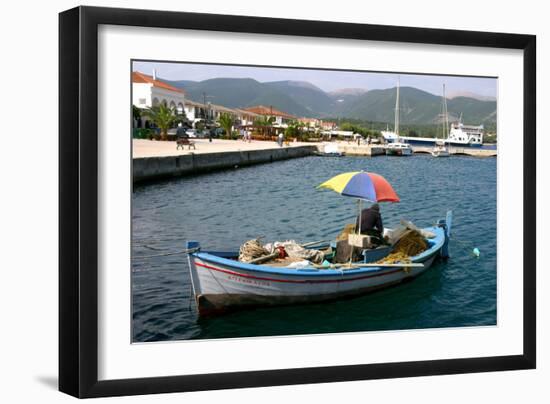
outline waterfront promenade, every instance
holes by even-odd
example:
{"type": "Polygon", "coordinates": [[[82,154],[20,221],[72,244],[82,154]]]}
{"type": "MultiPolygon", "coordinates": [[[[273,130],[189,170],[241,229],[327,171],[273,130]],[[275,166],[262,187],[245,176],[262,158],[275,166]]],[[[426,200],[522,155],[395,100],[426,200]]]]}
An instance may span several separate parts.
{"type": "MultiPolygon", "coordinates": [[[[176,141],[154,141],[139,139],[133,139],[133,160],[132,167],[134,183],[183,175],[198,174],[217,170],[232,169],[250,165],[268,163],[288,159],[309,156],[325,149],[323,143],[299,142],[291,142],[281,147],[276,142],[268,141],[253,141],[249,143],[238,140],[215,139],[211,142],[206,139],[193,139],[197,148],[176,149],[176,141]]],[[[340,151],[349,156],[358,156],[373,157],[379,155],[385,155],[385,148],[381,145],[364,145],[358,146],[353,142],[337,142],[340,151]]],[[[491,157],[496,156],[496,150],[468,149],[452,149],[452,155],[467,155],[477,157],[491,157]]],[[[429,153],[431,148],[413,147],[414,153],[429,153]]]]}
{"type": "Polygon", "coordinates": [[[177,176],[203,173],[217,170],[230,169],[257,164],[260,164],[312,155],[317,149],[316,144],[308,143],[292,142],[281,147],[276,142],[262,141],[253,141],[249,143],[238,140],[229,140],[215,139],[211,142],[206,139],[193,139],[197,148],[189,150],[187,145],[182,149],[176,150],[176,142],[168,142],[133,139],[133,153],[132,170],[134,183],[177,176]]]}
{"type": "MultiPolygon", "coordinates": [[[[281,149],[276,142],[266,141],[253,141],[249,143],[241,140],[235,140],[215,139],[211,142],[206,139],[190,139],[195,142],[196,149],[190,148],[190,151],[186,145],[183,149],[176,150],[176,141],[154,141],[142,139],[133,139],[133,158],[158,157],[175,156],[186,155],[191,153],[197,154],[259,150],[276,149],[281,149]]],[[[299,142],[290,142],[288,146],[283,146],[283,148],[289,148],[304,146],[311,146],[313,143],[299,142]]]]}

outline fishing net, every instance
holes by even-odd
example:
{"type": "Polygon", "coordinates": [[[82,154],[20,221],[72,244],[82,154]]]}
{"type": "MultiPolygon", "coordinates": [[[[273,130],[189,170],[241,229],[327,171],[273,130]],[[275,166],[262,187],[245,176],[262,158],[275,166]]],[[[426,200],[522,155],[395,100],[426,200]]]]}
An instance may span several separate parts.
{"type": "Polygon", "coordinates": [[[386,263],[386,264],[399,262],[404,263],[411,263],[410,257],[417,255],[429,248],[425,238],[417,231],[411,230],[401,237],[394,246],[391,253],[377,263],[386,263]]]}
{"type": "Polygon", "coordinates": [[[262,246],[258,238],[246,241],[239,249],[239,261],[248,263],[262,257],[266,258],[261,262],[268,263],[279,262],[278,260],[288,257],[290,263],[295,261],[308,260],[314,263],[322,263],[324,259],[324,252],[322,251],[309,248],[305,248],[301,245],[292,240],[270,243],[262,246]],[[279,256],[273,254],[279,251],[279,256]]]}
{"type": "Polygon", "coordinates": [[[270,243],[263,246],[269,251],[275,251],[276,247],[277,248],[283,247],[285,253],[289,258],[301,260],[308,260],[314,263],[321,264],[324,260],[324,254],[322,251],[309,248],[305,248],[293,240],[288,240],[286,241],[270,243]]]}
{"type": "Polygon", "coordinates": [[[258,238],[256,239],[252,239],[247,241],[240,247],[239,254],[239,261],[244,262],[248,262],[254,259],[270,254],[270,251],[264,248],[260,242],[258,238]]]}
{"type": "Polygon", "coordinates": [[[344,228],[341,233],[337,236],[336,240],[338,241],[343,240],[347,240],[349,236],[350,233],[354,233],[355,231],[355,224],[346,224],[344,228]]]}

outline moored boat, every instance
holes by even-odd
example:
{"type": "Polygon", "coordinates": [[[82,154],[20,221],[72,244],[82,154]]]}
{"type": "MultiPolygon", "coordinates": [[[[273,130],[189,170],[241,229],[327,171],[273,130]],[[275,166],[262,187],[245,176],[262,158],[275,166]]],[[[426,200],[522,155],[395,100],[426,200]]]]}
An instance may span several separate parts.
{"type": "Polygon", "coordinates": [[[223,312],[229,309],[240,307],[318,302],[332,300],[345,296],[359,295],[394,285],[415,277],[426,271],[438,257],[448,257],[448,247],[452,217],[449,211],[445,220],[440,220],[437,226],[425,228],[433,237],[426,240],[429,248],[415,256],[410,257],[410,261],[390,264],[379,264],[373,261],[378,261],[391,253],[391,248],[387,247],[363,251],[363,259],[350,266],[331,265],[327,268],[312,264],[297,268],[250,264],[238,261],[238,251],[223,252],[203,251],[198,242],[192,241],[187,242],[187,248],[193,251],[188,254],[189,267],[195,300],[200,315],[211,315],[223,312]]]}
{"type": "Polygon", "coordinates": [[[446,97],[445,90],[445,84],[443,84],[442,100],[441,104],[442,116],[442,140],[437,139],[431,153],[433,157],[450,157],[450,152],[446,146],[446,140],[445,140],[448,135],[448,114],[446,97]]]}
{"type": "Polygon", "coordinates": [[[399,132],[399,95],[400,85],[398,80],[396,91],[396,101],[394,115],[394,132],[390,132],[389,130],[382,132],[384,137],[388,142],[388,144],[385,148],[385,154],[392,156],[410,156],[414,153],[410,145],[404,141],[399,132]]]}
{"type": "Polygon", "coordinates": [[[446,146],[442,145],[437,145],[432,149],[431,154],[434,157],[449,157],[450,155],[450,153],[446,146]]]}
{"type": "Polygon", "coordinates": [[[414,153],[410,145],[406,143],[398,142],[388,144],[385,148],[385,151],[386,155],[393,156],[410,156],[414,153]]]}

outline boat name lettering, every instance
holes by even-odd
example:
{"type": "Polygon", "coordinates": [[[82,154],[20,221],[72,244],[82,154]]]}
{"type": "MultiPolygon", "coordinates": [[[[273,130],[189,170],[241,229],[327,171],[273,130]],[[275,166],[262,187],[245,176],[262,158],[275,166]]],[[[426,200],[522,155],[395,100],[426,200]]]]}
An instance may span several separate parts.
{"type": "Polygon", "coordinates": [[[270,286],[270,282],[263,281],[255,279],[248,278],[244,278],[239,276],[232,275],[228,275],[228,279],[232,281],[243,283],[260,286],[270,286]]]}

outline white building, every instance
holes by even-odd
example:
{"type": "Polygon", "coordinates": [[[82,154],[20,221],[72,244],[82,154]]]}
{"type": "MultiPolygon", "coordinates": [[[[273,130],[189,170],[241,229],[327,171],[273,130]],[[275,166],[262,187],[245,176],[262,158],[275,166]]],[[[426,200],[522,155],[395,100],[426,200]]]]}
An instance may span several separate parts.
{"type": "Polygon", "coordinates": [[[240,109],[239,110],[238,108],[234,110],[237,112],[238,120],[240,121],[240,125],[245,126],[249,126],[253,125],[255,120],[260,117],[261,117],[261,115],[253,112],[240,109]]]}
{"type": "MultiPolygon", "coordinates": [[[[155,70],[152,77],[136,71],[132,73],[132,104],[141,109],[163,104],[171,108],[175,108],[179,113],[183,113],[185,106],[185,94],[184,90],[177,88],[157,79],[155,70]]],[[[146,120],[142,119],[141,126],[146,126],[146,120]]]]}
{"type": "Polygon", "coordinates": [[[244,108],[245,111],[254,113],[258,115],[273,117],[275,121],[273,125],[275,127],[287,128],[289,122],[297,119],[297,117],[282,111],[276,109],[271,106],[267,107],[262,105],[252,107],[244,108]]]}
{"type": "Polygon", "coordinates": [[[204,104],[200,103],[187,99],[185,102],[184,107],[185,113],[187,118],[193,125],[198,122],[207,120],[211,122],[213,115],[212,110],[208,104],[204,104]]]}

